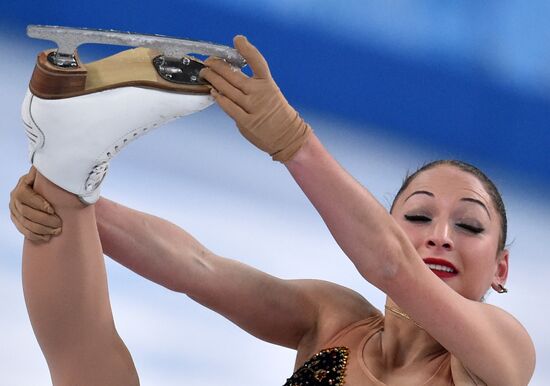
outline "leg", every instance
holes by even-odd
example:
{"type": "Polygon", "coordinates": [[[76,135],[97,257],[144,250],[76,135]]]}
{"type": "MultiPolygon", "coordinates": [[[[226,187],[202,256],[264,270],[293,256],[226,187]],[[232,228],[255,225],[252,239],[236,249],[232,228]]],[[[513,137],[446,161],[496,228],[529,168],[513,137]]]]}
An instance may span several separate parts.
{"type": "Polygon", "coordinates": [[[29,158],[39,173],[35,182],[35,190],[49,202],[63,221],[63,233],[46,244],[37,244],[26,240],[23,253],[23,283],[28,310],[33,328],[48,363],[55,385],[135,385],[139,383],[131,357],[115,329],[109,299],[102,249],[97,229],[94,206],[85,207],[80,201],[92,204],[96,202],[111,159],[119,153],[124,146],[169,120],[202,110],[213,103],[207,85],[185,87],[158,77],[157,71],[150,59],[151,51],[138,49],[101,61],[91,63],[86,68],[80,65],[60,74],[52,63],[43,60],[48,53],[41,53],[30,86],[23,103],[21,113],[29,143],[29,158]],[[104,90],[103,84],[93,89],[85,89],[89,84],[103,80],[119,79],[104,90]],[[75,86],[70,92],[56,92],[68,88],[75,86]],[[124,76],[125,81],[121,83],[118,75],[124,76]]]}
{"type": "Polygon", "coordinates": [[[94,206],[84,206],[76,196],[59,188],[38,173],[34,189],[50,202],[64,222],[63,233],[49,242],[39,244],[26,240],[23,251],[23,283],[26,303],[34,332],[48,363],[54,385],[139,385],[139,380],[131,357],[115,328],[109,300],[106,275],[101,245],[96,226],[94,206]]]}

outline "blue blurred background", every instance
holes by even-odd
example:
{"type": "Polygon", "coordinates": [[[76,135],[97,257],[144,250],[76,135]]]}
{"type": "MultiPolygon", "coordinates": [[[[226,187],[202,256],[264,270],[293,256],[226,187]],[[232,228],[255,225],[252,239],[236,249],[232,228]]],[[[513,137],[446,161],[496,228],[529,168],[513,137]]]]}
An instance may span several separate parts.
{"type": "MultiPolygon", "coordinates": [[[[550,371],[542,365],[550,360],[550,338],[543,314],[550,304],[545,294],[548,249],[545,242],[550,234],[550,207],[547,200],[550,183],[550,23],[550,3],[543,0],[466,2],[412,1],[220,1],[65,2],[57,1],[1,2],[0,28],[2,104],[0,192],[5,203],[17,177],[27,169],[24,138],[19,121],[19,108],[38,52],[53,44],[24,37],[27,23],[110,29],[179,36],[228,44],[234,34],[244,34],[266,55],[273,74],[288,100],[307,118],[337,159],[387,206],[406,171],[435,158],[457,158],[476,164],[495,178],[508,205],[512,245],[511,292],[505,297],[490,296],[489,301],[510,311],[527,326],[537,345],[539,363],[533,385],[550,384],[550,371]]],[[[184,227],[219,254],[235,257],[278,276],[321,278],[348,285],[383,307],[383,296],[359,277],[331,239],[324,226],[281,167],[270,162],[241,139],[231,123],[216,106],[172,124],[133,144],[114,161],[103,191],[105,196],[169,219],[184,227]]],[[[108,261],[111,293],[117,325],[133,353],[144,385],[281,385],[293,368],[293,352],[254,340],[218,316],[177,295],[149,283],[108,261]]],[[[48,385],[48,372],[27,320],[20,286],[20,236],[12,229],[5,204],[0,222],[5,247],[0,258],[0,342],[0,372],[7,375],[2,385],[48,385]]],[[[121,49],[91,45],[79,50],[90,61],[121,49]]]]}

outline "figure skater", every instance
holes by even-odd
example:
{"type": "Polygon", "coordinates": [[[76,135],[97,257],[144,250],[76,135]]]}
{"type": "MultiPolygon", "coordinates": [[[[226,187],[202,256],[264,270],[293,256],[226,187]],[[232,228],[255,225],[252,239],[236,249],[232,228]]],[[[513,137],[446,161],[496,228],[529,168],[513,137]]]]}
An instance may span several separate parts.
{"type": "Polygon", "coordinates": [[[282,280],[231,259],[215,255],[177,225],[102,198],[89,205],[34,170],[22,177],[12,193],[10,207],[14,224],[26,237],[23,253],[23,276],[26,302],[33,328],[48,363],[55,385],[138,385],[137,375],[128,351],[117,334],[110,309],[102,252],[140,275],[174,291],[181,292],[227,318],[261,340],[297,350],[294,374],[286,381],[285,386],[326,385],[527,385],[535,368],[535,348],[526,330],[512,315],[482,300],[490,288],[504,294],[509,265],[509,252],[506,248],[507,221],[504,205],[496,186],[476,167],[459,161],[445,160],[429,163],[408,177],[399,190],[389,212],[332,158],[308,125],[287,102],[271,76],[267,63],[258,50],[241,35],[233,43],[254,72],[251,78],[219,59],[209,57],[200,75],[212,85],[212,96],[250,142],[283,164],[318,211],[337,242],[361,275],[387,295],[385,310],[379,311],[360,294],[333,283],[317,280],[282,280]]]}

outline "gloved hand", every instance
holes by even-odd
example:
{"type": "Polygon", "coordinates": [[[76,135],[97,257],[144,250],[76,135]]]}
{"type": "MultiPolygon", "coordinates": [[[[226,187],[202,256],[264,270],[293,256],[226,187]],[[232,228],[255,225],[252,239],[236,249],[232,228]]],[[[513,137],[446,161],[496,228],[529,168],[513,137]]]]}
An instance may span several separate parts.
{"type": "Polygon", "coordinates": [[[13,190],[10,195],[10,202],[9,204],[11,219],[18,230],[28,239],[34,241],[49,241],[52,235],[57,235],[61,233],[61,219],[56,215],[54,210],[50,204],[41,196],[33,190],[33,186],[36,175],[36,170],[33,166],[28,174],[22,176],[13,190]]]}
{"type": "Polygon", "coordinates": [[[223,60],[218,58],[211,57],[205,61],[206,67],[199,74],[213,86],[211,93],[220,106],[235,122],[240,131],[252,144],[271,155],[273,159],[283,163],[291,159],[306,141],[312,129],[289,104],[272,78],[267,62],[257,49],[243,36],[235,36],[234,41],[234,46],[247,61],[253,72],[253,76],[249,77],[223,60]]]}

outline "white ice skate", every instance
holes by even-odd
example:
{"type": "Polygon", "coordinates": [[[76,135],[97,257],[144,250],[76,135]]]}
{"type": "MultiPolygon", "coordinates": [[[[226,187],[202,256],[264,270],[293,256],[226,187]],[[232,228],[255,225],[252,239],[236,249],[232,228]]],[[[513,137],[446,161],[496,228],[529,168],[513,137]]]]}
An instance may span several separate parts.
{"type": "Polygon", "coordinates": [[[44,176],[62,188],[79,196],[82,201],[89,204],[94,203],[99,197],[101,184],[107,171],[110,159],[132,140],[173,119],[199,111],[209,106],[213,101],[209,94],[209,86],[197,75],[204,64],[187,54],[216,55],[239,67],[246,65],[244,59],[232,48],[204,42],[171,38],[155,35],[142,35],[109,31],[40,26],[28,26],[27,33],[32,37],[55,41],[59,49],[44,51],[39,54],[27,94],[22,105],[22,116],[29,143],[29,155],[32,163],[44,176]],[[92,63],[81,64],[76,49],[82,43],[103,43],[138,47],[92,63]]]}

